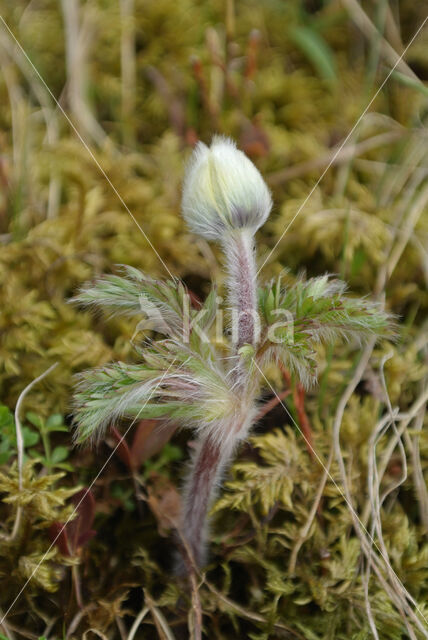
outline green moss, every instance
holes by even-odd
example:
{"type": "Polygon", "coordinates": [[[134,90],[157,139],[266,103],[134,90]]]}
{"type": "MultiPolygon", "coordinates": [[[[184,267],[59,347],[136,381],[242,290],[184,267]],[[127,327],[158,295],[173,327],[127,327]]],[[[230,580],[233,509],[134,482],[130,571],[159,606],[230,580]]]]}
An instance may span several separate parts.
{"type": "MultiPolygon", "coordinates": [[[[214,132],[232,135],[256,163],[272,187],[275,208],[269,224],[258,235],[262,259],[275,247],[263,270],[266,281],[288,267],[291,284],[302,269],[311,277],[333,271],[348,281],[352,295],[370,295],[384,290],[386,309],[398,316],[398,341],[379,345],[343,413],[340,442],[352,503],[379,547],[382,543],[368,498],[374,427],[389,410],[386,394],[403,419],[426,388],[427,257],[428,212],[424,197],[427,156],[424,130],[426,94],[391,77],[350,139],[358,153],[341,155],[316,186],[338,144],[344,140],[391,67],[376,55],[378,40],[358,30],[347,12],[335,3],[293,2],[203,2],[135,1],[135,84],[131,110],[124,108],[120,60],[122,24],[118,2],[79,3],[91,34],[87,56],[85,96],[95,118],[108,137],[102,144],[82,130],[93,157],[88,153],[6,31],[1,25],[0,126],[0,401],[12,410],[22,390],[55,361],[56,371],[28,393],[24,409],[43,419],[60,412],[70,424],[73,374],[115,360],[130,361],[135,321],[120,317],[108,322],[68,303],[81,284],[125,262],[157,278],[167,275],[161,261],[202,299],[218,274],[216,257],[204,242],[195,243],[179,216],[183,166],[196,137],[208,142],[214,132]],[[381,276],[387,262],[395,268],[384,283],[381,276]],[[235,20],[226,17],[226,5],[235,9],[235,20]],[[46,136],[46,118],[55,134],[46,136]]],[[[129,630],[143,602],[150,608],[135,638],[154,637],[163,618],[177,637],[188,637],[187,618],[192,596],[170,574],[175,537],[165,537],[165,522],[159,522],[159,506],[169,513],[184,472],[182,463],[173,456],[165,473],[160,441],[154,443],[153,464],[130,469],[124,449],[116,452],[94,485],[96,537],[67,558],[51,540],[47,529],[72,513],[71,496],[94,479],[116,444],[112,435],[96,452],[73,448],[69,433],[52,434],[52,447],[68,447],[70,470],[54,475],[40,461],[24,466],[24,491],[19,490],[10,414],[0,433],[0,510],[3,535],[11,533],[18,504],[23,514],[18,536],[0,542],[1,607],[9,629],[60,638],[83,606],[88,607],[70,637],[79,638],[92,627],[112,638],[120,638],[118,624],[129,630]],[[9,613],[8,608],[30,576],[22,596],[9,613]]],[[[262,419],[249,446],[243,447],[214,511],[211,565],[199,592],[206,638],[288,638],[361,640],[372,636],[365,597],[367,557],[343,496],[343,473],[334,457],[316,513],[294,560],[293,551],[312,509],[324,471],[280,405],[262,419]]],[[[394,572],[428,619],[427,510],[428,441],[425,416],[417,412],[402,433],[403,447],[389,451],[395,426],[379,435],[375,460],[386,468],[378,493],[387,495],[380,509],[383,539],[394,572]]],[[[34,3],[17,0],[1,13],[51,90],[74,120],[64,90],[67,80],[62,4],[51,0],[34,3]]],[[[319,345],[320,385],[303,396],[316,454],[326,465],[333,442],[333,424],[340,396],[353,375],[359,354],[347,344],[329,350],[319,345]]],[[[403,617],[381,580],[390,579],[384,566],[379,577],[372,569],[367,589],[373,623],[381,640],[407,638],[424,636],[409,612],[403,617]]],[[[403,0],[400,4],[402,38],[407,43],[423,20],[422,7],[403,0]]],[[[419,77],[427,78],[426,28],[405,56],[419,77]]],[[[145,424],[127,437],[128,447],[139,453],[151,429],[145,424]]],[[[298,426],[302,427],[295,388],[284,403],[298,426]]],[[[278,392],[286,384],[276,369],[268,377],[278,392]]],[[[26,447],[44,457],[42,439],[26,447]]],[[[177,434],[175,444],[186,452],[186,437],[177,434]]],[[[384,34],[397,47],[391,23],[384,34]]],[[[24,427],[37,433],[37,426],[24,419],[24,427]]]]}

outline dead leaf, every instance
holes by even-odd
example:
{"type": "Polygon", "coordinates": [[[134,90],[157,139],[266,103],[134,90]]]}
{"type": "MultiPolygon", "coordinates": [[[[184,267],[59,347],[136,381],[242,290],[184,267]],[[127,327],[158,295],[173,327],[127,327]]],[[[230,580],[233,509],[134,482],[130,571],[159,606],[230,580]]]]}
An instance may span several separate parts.
{"type": "Polygon", "coordinates": [[[168,480],[158,475],[155,483],[148,486],[148,503],[157,521],[159,534],[164,537],[168,535],[171,529],[178,526],[181,505],[180,500],[180,496],[175,486],[168,480]]]}

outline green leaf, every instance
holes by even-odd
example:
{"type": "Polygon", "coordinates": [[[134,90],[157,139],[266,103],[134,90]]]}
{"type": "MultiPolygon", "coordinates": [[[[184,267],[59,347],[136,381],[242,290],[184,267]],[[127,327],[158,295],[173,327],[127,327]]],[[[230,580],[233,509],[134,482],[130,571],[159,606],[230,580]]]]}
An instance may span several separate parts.
{"type": "Polygon", "coordinates": [[[30,411],[26,413],[26,417],[28,421],[39,429],[43,428],[43,422],[41,418],[35,413],[31,411],[30,411]]]}
{"type": "Polygon", "coordinates": [[[317,31],[310,27],[302,26],[293,28],[289,30],[289,36],[294,43],[308,59],[315,68],[319,76],[331,84],[337,84],[337,75],[336,66],[333,53],[330,47],[317,31]]]}
{"type": "Polygon", "coordinates": [[[0,453],[0,465],[3,465],[7,463],[12,455],[12,451],[8,450],[1,452],[0,453]]]}
{"type": "Polygon", "coordinates": [[[35,449],[30,449],[28,452],[29,457],[34,458],[32,459],[42,462],[46,467],[47,465],[47,461],[43,455],[38,451],[35,449]]]}
{"type": "Polygon", "coordinates": [[[13,414],[8,407],[4,405],[0,405],[0,428],[2,432],[6,429],[14,428],[14,418],[13,414]]]}
{"type": "Polygon", "coordinates": [[[267,297],[265,301],[265,314],[267,318],[270,318],[271,312],[273,311],[275,304],[275,300],[274,295],[272,289],[270,289],[267,297]]]}
{"type": "Polygon", "coordinates": [[[55,467],[62,470],[70,472],[74,471],[74,467],[70,464],[66,462],[55,463],[55,467]]]}
{"type": "Polygon", "coordinates": [[[253,345],[248,344],[244,344],[239,350],[238,352],[241,357],[245,360],[248,360],[253,358],[255,353],[255,350],[253,345]]]}
{"type": "Polygon", "coordinates": [[[67,447],[63,446],[57,446],[53,451],[51,457],[51,462],[52,464],[56,464],[62,462],[68,458],[69,452],[67,447]]]}
{"type": "Polygon", "coordinates": [[[351,265],[351,275],[354,276],[358,275],[366,261],[367,257],[365,252],[363,248],[358,248],[354,253],[351,265]]]}
{"type": "Polygon", "coordinates": [[[213,287],[206,299],[202,308],[205,312],[202,317],[198,324],[202,330],[208,329],[212,324],[215,318],[216,313],[217,309],[217,291],[216,287],[213,287]]]}
{"type": "Polygon", "coordinates": [[[52,432],[62,432],[69,433],[70,431],[70,429],[64,424],[59,427],[52,428],[47,431],[52,432]]]}
{"type": "Polygon", "coordinates": [[[31,447],[35,445],[39,442],[40,437],[38,433],[32,430],[28,427],[24,426],[22,430],[23,435],[24,445],[26,447],[31,447]]]}
{"type": "Polygon", "coordinates": [[[168,462],[179,460],[183,457],[183,453],[181,448],[177,446],[170,443],[166,443],[162,451],[162,457],[164,457],[165,461],[168,462]]]}
{"type": "Polygon", "coordinates": [[[68,431],[67,427],[64,424],[63,416],[60,414],[53,414],[47,419],[46,423],[46,427],[48,431],[68,431]]]}
{"type": "Polygon", "coordinates": [[[395,69],[392,73],[393,78],[403,85],[415,90],[419,92],[424,96],[428,96],[428,88],[420,80],[409,77],[396,70],[395,69]]]}

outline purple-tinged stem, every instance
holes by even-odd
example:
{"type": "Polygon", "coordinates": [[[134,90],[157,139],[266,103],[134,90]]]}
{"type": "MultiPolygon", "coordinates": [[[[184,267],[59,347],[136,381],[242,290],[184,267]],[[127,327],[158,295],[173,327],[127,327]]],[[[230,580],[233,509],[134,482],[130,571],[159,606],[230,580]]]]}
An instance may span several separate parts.
{"type": "Polygon", "coordinates": [[[232,233],[224,239],[223,245],[226,257],[229,276],[228,280],[229,296],[229,301],[232,311],[232,334],[237,350],[245,344],[253,344],[257,341],[259,328],[258,323],[256,281],[256,270],[254,250],[254,237],[252,232],[247,230],[240,230],[232,233]]]}
{"type": "Polygon", "coordinates": [[[185,487],[181,531],[194,561],[197,566],[202,566],[205,561],[205,553],[207,533],[207,526],[206,522],[208,509],[212,499],[217,478],[221,471],[221,452],[218,443],[214,443],[209,435],[208,437],[198,443],[198,449],[193,460],[193,465],[185,487]]]}
{"type": "MultiPolygon", "coordinates": [[[[193,457],[191,470],[184,489],[181,523],[181,533],[197,566],[203,566],[206,560],[206,543],[208,531],[207,514],[214,497],[223,472],[229,463],[238,441],[245,437],[254,419],[252,402],[250,398],[247,406],[242,405],[242,411],[232,418],[228,418],[217,425],[214,438],[212,429],[205,435],[200,436],[196,451],[193,457]]],[[[259,323],[257,311],[256,273],[253,232],[244,229],[231,232],[224,238],[223,245],[226,257],[228,273],[229,303],[232,310],[232,330],[235,352],[238,362],[232,382],[235,386],[235,392],[242,397],[250,397],[247,392],[248,377],[243,372],[239,349],[245,344],[255,344],[258,339],[259,323]]],[[[188,573],[191,567],[184,552],[183,559],[177,567],[177,572],[183,574],[188,573]]]]}
{"type": "MultiPolygon", "coordinates": [[[[206,545],[208,533],[207,514],[214,498],[223,473],[231,458],[236,445],[247,430],[247,423],[238,418],[235,424],[229,421],[218,424],[218,430],[223,433],[217,433],[214,439],[212,432],[200,437],[192,462],[191,469],[184,488],[181,521],[181,533],[188,546],[193,559],[197,566],[203,566],[206,560],[206,545]]],[[[188,561],[184,560],[177,567],[177,573],[181,574],[188,573],[190,566],[188,561]]]]}

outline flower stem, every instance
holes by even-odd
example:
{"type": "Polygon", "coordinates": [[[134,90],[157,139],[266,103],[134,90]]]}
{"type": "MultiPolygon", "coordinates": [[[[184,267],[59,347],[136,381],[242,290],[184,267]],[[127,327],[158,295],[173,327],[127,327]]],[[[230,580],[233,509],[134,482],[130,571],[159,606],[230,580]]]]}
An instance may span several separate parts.
{"type": "MultiPolygon", "coordinates": [[[[232,335],[235,353],[239,360],[233,382],[242,399],[248,398],[248,403],[243,401],[240,411],[235,415],[218,424],[215,431],[210,430],[206,435],[201,435],[193,458],[192,465],[183,493],[183,505],[181,523],[181,532],[194,562],[197,566],[201,566],[206,562],[207,515],[222,474],[229,462],[236,445],[247,433],[252,424],[253,414],[252,396],[248,392],[248,376],[243,374],[239,350],[245,344],[256,344],[259,339],[259,321],[257,311],[256,272],[254,245],[254,234],[248,230],[236,230],[227,234],[223,241],[228,273],[229,302],[232,312],[232,335]]],[[[184,557],[176,568],[178,574],[191,573],[191,562],[184,557]]]]}
{"type": "Polygon", "coordinates": [[[257,311],[256,270],[254,248],[254,237],[252,232],[248,230],[240,230],[229,234],[223,242],[229,276],[228,280],[229,296],[229,301],[232,312],[232,337],[238,351],[245,344],[255,344],[259,338],[258,334],[260,329],[257,311]]]}
{"type": "MultiPolygon", "coordinates": [[[[225,437],[221,440],[210,434],[200,438],[193,458],[191,470],[183,491],[183,507],[181,521],[181,532],[191,554],[194,563],[198,566],[203,566],[206,560],[206,544],[208,532],[207,519],[208,511],[216,493],[220,478],[232,455],[236,442],[239,438],[238,434],[230,437],[230,424],[226,425],[219,425],[225,437]]],[[[185,560],[177,565],[177,574],[189,573],[190,562],[185,560]]]]}
{"type": "Polygon", "coordinates": [[[197,566],[201,566],[205,560],[205,550],[207,534],[206,516],[212,499],[215,482],[221,470],[221,457],[220,446],[212,441],[212,437],[209,436],[198,443],[198,448],[194,457],[192,468],[185,487],[182,522],[182,532],[187,543],[193,560],[197,566]]]}

